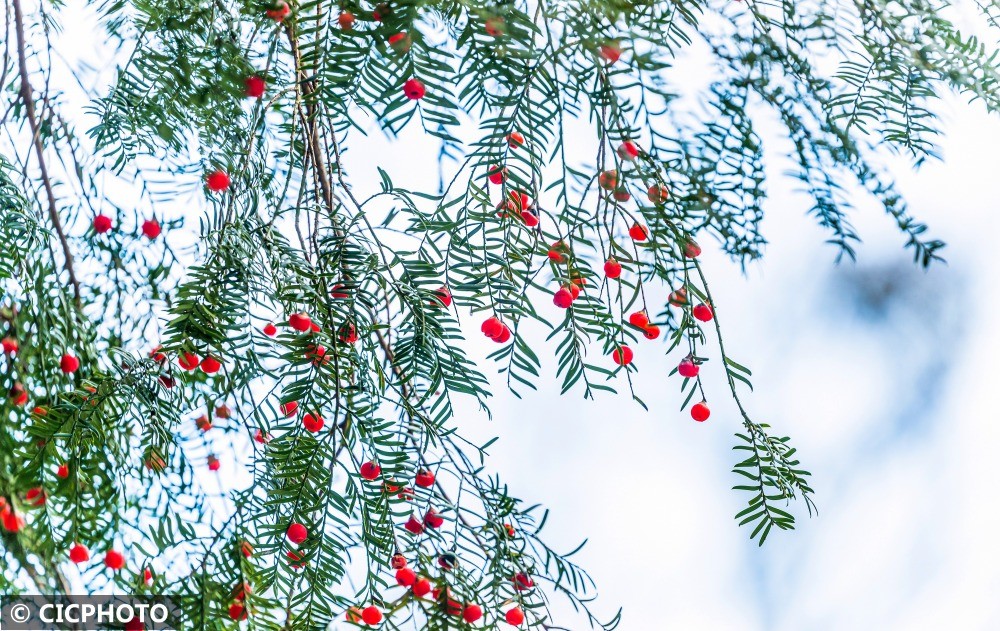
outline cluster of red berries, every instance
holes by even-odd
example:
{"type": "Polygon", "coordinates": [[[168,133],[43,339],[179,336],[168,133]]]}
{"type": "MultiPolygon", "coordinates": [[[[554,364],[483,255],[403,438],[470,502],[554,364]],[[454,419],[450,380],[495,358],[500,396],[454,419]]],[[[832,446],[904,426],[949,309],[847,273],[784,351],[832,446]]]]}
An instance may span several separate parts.
{"type": "MultiPolygon", "coordinates": [[[[103,559],[104,565],[113,571],[119,571],[125,568],[126,562],[124,554],[116,550],[112,549],[106,552],[103,559]]],[[[71,562],[78,565],[88,562],[91,558],[90,552],[86,546],[80,543],[76,543],[69,548],[68,555],[71,562]]],[[[144,572],[144,580],[148,583],[152,583],[152,573],[147,568],[144,572]]]]}
{"type": "Polygon", "coordinates": [[[495,316],[485,320],[481,326],[481,331],[489,338],[498,343],[505,343],[509,341],[512,335],[508,326],[495,316]]]}
{"type": "MultiPolygon", "coordinates": [[[[114,228],[112,218],[103,214],[96,214],[92,221],[92,226],[96,234],[106,234],[114,228]]],[[[145,220],[142,224],[140,228],[143,235],[150,240],[154,240],[161,234],[162,230],[161,226],[155,218],[145,220]]]]}

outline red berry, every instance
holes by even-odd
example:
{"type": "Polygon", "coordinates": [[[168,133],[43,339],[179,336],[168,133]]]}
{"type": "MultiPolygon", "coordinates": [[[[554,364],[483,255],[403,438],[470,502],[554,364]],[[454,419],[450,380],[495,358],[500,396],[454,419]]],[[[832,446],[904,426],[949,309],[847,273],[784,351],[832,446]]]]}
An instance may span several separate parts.
{"type": "Polygon", "coordinates": [[[495,342],[500,343],[505,343],[510,340],[512,334],[510,330],[506,324],[502,324],[502,329],[500,335],[494,338],[493,338],[495,342]]]}
{"type": "Polygon", "coordinates": [[[16,353],[19,349],[19,343],[13,338],[8,336],[1,339],[0,341],[0,345],[2,345],[3,353],[8,355],[12,355],[16,353]]]}
{"type": "Polygon", "coordinates": [[[435,509],[429,509],[424,517],[424,524],[431,529],[438,529],[444,522],[444,518],[439,515],[435,509]]]}
{"type": "Polygon", "coordinates": [[[396,571],[395,577],[398,585],[405,587],[410,587],[414,585],[417,579],[416,574],[412,569],[404,567],[396,571]]]}
{"type": "Polygon", "coordinates": [[[686,258],[697,258],[701,254],[702,250],[700,246],[692,239],[688,239],[684,244],[683,253],[686,258]]]}
{"type": "Polygon", "coordinates": [[[237,602],[235,602],[230,605],[228,609],[228,613],[231,619],[236,620],[244,620],[247,618],[247,614],[244,604],[237,602]]]}
{"type": "Polygon", "coordinates": [[[580,286],[576,283],[572,283],[565,288],[570,292],[571,296],[574,301],[578,298],[581,292],[580,286]]]}
{"type": "Polygon", "coordinates": [[[515,591],[525,591],[532,588],[535,584],[532,578],[525,573],[519,572],[512,577],[512,581],[514,584],[515,591]]]}
{"type": "Polygon", "coordinates": [[[424,85],[420,80],[413,78],[406,80],[403,87],[404,95],[411,100],[420,100],[426,95],[426,89],[424,85]]]}
{"type": "Polygon", "coordinates": [[[390,566],[394,569],[398,570],[407,567],[407,561],[405,557],[400,553],[396,553],[391,557],[390,562],[390,566]]]}
{"type": "Polygon", "coordinates": [[[352,29],[355,21],[355,16],[350,12],[345,11],[338,16],[338,23],[341,29],[346,31],[352,29]]]}
{"type": "Polygon", "coordinates": [[[619,60],[622,54],[621,48],[619,42],[608,42],[608,43],[600,46],[600,56],[610,64],[613,64],[619,60]]]}
{"type": "Polygon", "coordinates": [[[629,230],[629,235],[634,241],[641,242],[647,240],[649,236],[648,228],[636,222],[629,230]]]}
{"type": "Polygon", "coordinates": [[[644,335],[647,339],[652,340],[657,339],[660,334],[660,330],[658,326],[651,324],[644,328],[644,335]]]}
{"type": "Polygon", "coordinates": [[[367,624],[371,626],[379,624],[383,618],[382,612],[376,606],[368,606],[362,612],[362,620],[367,624]]]}
{"type": "Polygon", "coordinates": [[[190,352],[182,352],[178,359],[178,363],[185,371],[191,371],[198,367],[201,359],[195,354],[190,352]]]}
{"type": "Polygon", "coordinates": [[[109,232],[112,228],[112,221],[110,217],[102,214],[97,214],[93,220],[93,227],[96,233],[101,234],[109,232]]]}
{"type": "Polygon", "coordinates": [[[109,568],[115,571],[122,570],[125,566],[125,559],[123,554],[115,550],[109,550],[105,555],[104,564],[109,568]]]}
{"type": "Polygon", "coordinates": [[[686,305],[688,300],[686,288],[683,287],[671,292],[668,297],[669,304],[676,307],[680,307],[686,305]]]}
{"type": "Polygon", "coordinates": [[[427,595],[431,591],[432,587],[430,581],[425,578],[419,578],[413,585],[412,590],[414,595],[419,598],[427,595]]]}
{"type": "Polygon", "coordinates": [[[264,432],[259,428],[255,431],[254,439],[256,443],[263,444],[268,444],[272,438],[270,434],[264,432]]]}
{"type": "Polygon", "coordinates": [[[368,461],[361,465],[359,472],[362,478],[369,481],[377,479],[381,472],[381,467],[377,464],[371,461],[368,461]]]}
{"type": "Polygon", "coordinates": [[[200,366],[203,372],[207,374],[213,374],[219,371],[221,367],[221,363],[215,358],[209,355],[204,358],[200,363],[200,366]]]}
{"type": "Polygon", "coordinates": [[[243,556],[248,559],[252,557],[254,551],[253,547],[250,543],[246,541],[242,541],[240,545],[240,551],[243,556]]]}
{"type": "Polygon", "coordinates": [[[60,361],[60,368],[63,373],[68,374],[72,374],[78,370],[80,363],[78,358],[69,354],[64,354],[60,361]]]}
{"type": "Polygon", "coordinates": [[[639,156],[639,150],[636,144],[630,140],[626,140],[618,147],[617,152],[620,158],[624,160],[633,161],[639,156]]]}
{"type": "Polygon", "coordinates": [[[505,26],[505,22],[503,18],[498,16],[488,18],[485,22],[484,31],[492,37],[499,37],[505,34],[506,27],[505,26]]]}
{"type": "Polygon", "coordinates": [[[558,307],[564,309],[568,308],[573,302],[572,294],[566,288],[561,288],[554,294],[553,303],[558,307]]]}
{"type": "Polygon", "coordinates": [[[305,429],[310,432],[315,433],[319,432],[324,427],[324,420],[322,416],[318,413],[306,413],[303,417],[302,421],[305,429]]]}
{"type": "Polygon", "coordinates": [[[389,45],[393,48],[394,51],[400,54],[404,54],[410,50],[412,42],[410,36],[404,32],[400,32],[389,36],[388,41],[389,45]]]}
{"type": "Polygon", "coordinates": [[[215,416],[218,418],[227,419],[231,417],[231,410],[227,405],[223,404],[215,407],[215,416]]]}
{"type": "Polygon", "coordinates": [[[481,330],[487,337],[495,339],[501,334],[504,326],[502,322],[497,317],[491,317],[484,321],[481,327],[481,330]]]}
{"type": "Polygon", "coordinates": [[[292,416],[296,414],[298,407],[297,401],[290,401],[281,404],[280,409],[281,413],[287,418],[292,416]]]}
{"type": "Polygon", "coordinates": [[[619,278],[622,272],[622,268],[621,264],[617,262],[617,260],[613,258],[609,258],[604,265],[604,271],[607,278],[615,279],[619,278]]]}
{"type": "Polygon", "coordinates": [[[613,361],[617,364],[623,366],[629,365],[632,362],[634,354],[632,350],[625,344],[614,350],[612,354],[613,361]]]}
{"type": "Polygon", "coordinates": [[[604,189],[610,191],[616,189],[618,182],[618,174],[616,170],[608,170],[603,172],[599,175],[598,182],[599,186],[604,189]]]}
{"type": "Polygon", "coordinates": [[[669,197],[669,190],[666,186],[660,185],[652,185],[647,190],[647,196],[650,202],[658,205],[664,203],[669,197]]]}
{"type": "Polygon", "coordinates": [[[525,616],[522,610],[518,607],[514,607],[506,612],[505,619],[508,624],[514,626],[520,626],[525,621],[525,616]]]}
{"type": "Polygon", "coordinates": [[[710,410],[706,402],[703,401],[692,406],[691,411],[691,415],[694,420],[698,422],[704,422],[710,417],[710,410]]]}
{"type": "Polygon", "coordinates": [[[231,181],[229,175],[222,171],[214,171],[207,176],[206,180],[206,184],[209,190],[213,192],[221,192],[226,190],[229,188],[231,181]]]}
{"type": "Polygon", "coordinates": [[[415,479],[415,484],[420,487],[425,488],[429,488],[433,486],[435,482],[435,476],[433,472],[429,470],[421,470],[417,472],[415,479]]]}
{"type": "Polygon", "coordinates": [[[481,607],[475,604],[469,604],[464,609],[463,614],[463,618],[467,623],[472,624],[481,618],[483,613],[481,607]]]}
{"type": "Polygon", "coordinates": [[[623,187],[619,187],[615,189],[613,195],[615,200],[621,202],[625,202],[629,200],[631,196],[627,189],[623,187]]]}
{"type": "Polygon", "coordinates": [[[65,479],[69,477],[69,468],[68,464],[64,463],[59,465],[56,471],[57,478],[65,479]]]}
{"type": "Polygon", "coordinates": [[[301,312],[299,313],[294,313],[289,316],[288,323],[295,330],[301,332],[308,331],[311,327],[312,322],[307,314],[301,312]]]}
{"type": "Polygon", "coordinates": [[[212,428],[212,424],[208,417],[203,414],[196,419],[196,424],[197,428],[203,432],[207,432],[212,428]]]}
{"type": "Polygon", "coordinates": [[[434,292],[437,299],[444,307],[449,307],[452,303],[452,295],[449,288],[446,286],[442,286],[434,292]]]}
{"type": "Polygon", "coordinates": [[[508,169],[500,165],[493,165],[488,171],[488,179],[490,183],[498,185],[503,183],[507,179],[508,169]]]}
{"type": "Polygon", "coordinates": [[[272,323],[268,323],[262,328],[262,332],[267,336],[272,337],[277,334],[277,330],[276,326],[272,323]]]}
{"type": "Polygon", "coordinates": [[[291,12],[291,8],[285,0],[277,0],[272,5],[272,7],[266,11],[266,16],[276,22],[282,22],[291,12]]]}
{"type": "Polygon", "coordinates": [[[151,240],[156,239],[161,233],[161,225],[154,219],[150,219],[143,222],[141,229],[144,236],[151,240]]]}
{"type": "Polygon", "coordinates": [[[245,95],[249,98],[261,98],[265,92],[266,84],[263,78],[254,75],[246,78],[245,81],[245,95]]]}
{"type": "Polygon", "coordinates": [[[209,455],[207,459],[207,463],[209,471],[217,471],[221,468],[221,463],[215,455],[209,455]]]}
{"type": "Polygon", "coordinates": [[[404,528],[411,533],[415,535],[423,534],[424,530],[424,526],[416,517],[411,515],[408,521],[404,524],[404,528]]]}
{"type": "Polygon", "coordinates": [[[348,344],[353,344],[359,340],[358,335],[355,327],[353,323],[348,323],[341,327],[337,338],[343,343],[348,344]]]}
{"type": "Polygon", "coordinates": [[[303,543],[308,537],[308,531],[305,526],[299,523],[291,523],[286,532],[288,540],[297,545],[303,543]]]}
{"type": "Polygon", "coordinates": [[[521,133],[514,131],[507,135],[506,138],[508,145],[511,149],[516,149],[524,145],[525,139],[521,133]]]}
{"type": "Polygon", "coordinates": [[[711,321],[714,316],[714,311],[710,305],[702,303],[693,308],[692,311],[693,316],[700,321],[705,322],[711,321]]]}
{"type": "Polygon", "coordinates": [[[69,549],[69,557],[72,562],[76,564],[80,564],[89,561],[90,557],[89,550],[83,544],[76,543],[69,549]]]}
{"type": "Polygon", "coordinates": [[[140,618],[134,616],[124,623],[124,631],[145,631],[145,626],[142,622],[140,618]]]}
{"type": "Polygon", "coordinates": [[[539,224],[539,220],[538,216],[531,212],[527,210],[522,210],[520,215],[523,221],[527,227],[534,227],[539,224]]]}
{"type": "Polygon", "coordinates": [[[645,311],[640,311],[632,313],[629,317],[629,323],[639,328],[644,328],[649,325],[648,317],[645,311]]]}
{"type": "Polygon", "coordinates": [[[143,569],[143,582],[148,586],[152,586],[154,582],[153,572],[148,568],[143,569]]]}
{"type": "Polygon", "coordinates": [[[700,371],[700,367],[689,357],[681,361],[678,366],[678,373],[685,378],[696,378],[700,371]]]}

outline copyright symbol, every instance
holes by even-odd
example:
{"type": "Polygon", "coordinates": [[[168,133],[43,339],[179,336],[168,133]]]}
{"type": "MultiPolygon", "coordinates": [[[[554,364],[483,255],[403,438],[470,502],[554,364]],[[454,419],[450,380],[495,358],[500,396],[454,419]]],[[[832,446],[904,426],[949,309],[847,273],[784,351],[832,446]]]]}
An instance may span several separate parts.
{"type": "Polygon", "coordinates": [[[23,603],[21,604],[16,604],[10,608],[9,613],[11,620],[17,623],[23,623],[29,620],[31,613],[29,606],[23,603]]]}

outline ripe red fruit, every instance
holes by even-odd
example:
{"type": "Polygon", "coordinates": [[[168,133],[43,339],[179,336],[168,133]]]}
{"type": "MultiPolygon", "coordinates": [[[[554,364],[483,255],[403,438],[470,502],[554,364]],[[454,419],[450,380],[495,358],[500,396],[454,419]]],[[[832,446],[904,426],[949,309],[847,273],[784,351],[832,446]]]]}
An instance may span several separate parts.
{"type": "Polygon", "coordinates": [[[247,614],[244,604],[237,602],[235,602],[230,605],[228,609],[228,613],[231,619],[236,620],[244,620],[247,618],[247,614]]]}
{"type": "Polygon", "coordinates": [[[693,308],[692,311],[693,316],[700,321],[705,322],[711,321],[714,316],[714,311],[710,305],[702,303],[693,308]]]}
{"type": "Polygon", "coordinates": [[[291,12],[291,8],[285,0],[276,0],[266,12],[266,16],[276,22],[282,22],[291,12]]]}
{"type": "Polygon", "coordinates": [[[272,323],[268,323],[262,328],[262,332],[267,336],[272,337],[277,334],[277,330],[276,326],[272,323]]]}
{"type": "Polygon", "coordinates": [[[525,211],[521,211],[520,215],[523,221],[527,227],[534,227],[539,224],[539,220],[538,216],[527,210],[523,210],[525,211]]]}
{"type": "Polygon", "coordinates": [[[324,420],[322,416],[318,413],[306,413],[303,417],[302,421],[305,429],[310,432],[315,433],[319,432],[324,427],[324,420]]]}
{"type": "Polygon", "coordinates": [[[503,344],[510,340],[512,334],[510,330],[506,324],[502,324],[502,329],[500,335],[494,338],[493,338],[495,342],[503,344]]]}
{"type": "Polygon", "coordinates": [[[488,171],[488,179],[490,183],[498,185],[503,183],[507,179],[508,173],[508,169],[500,165],[493,165],[488,171]]]}
{"type": "Polygon", "coordinates": [[[264,433],[259,427],[255,433],[254,437],[254,441],[260,444],[268,444],[272,438],[270,433],[264,433]]]}
{"type": "Polygon", "coordinates": [[[636,144],[630,140],[626,140],[618,147],[617,152],[620,158],[624,160],[633,161],[639,156],[639,150],[636,144]]]}
{"type": "Polygon", "coordinates": [[[621,48],[619,42],[608,42],[608,43],[600,46],[599,48],[601,57],[610,64],[613,64],[619,60],[622,54],[621,48]]]}
{"type": "Polygon", "coordinates": [[[691,415],[694,420],[698,422],[703,422],[709,418],[710,414],[710,410],[706,402],[704,401],[696,404],[691,408],[691,415]]]}
{"type": "Polygon", "coordinates": [[[143,573],[143,582],[148,586],[152,586],[154,582],[154,577],[152,571],[148,568],[144,568],[143,573]]]}
{"type": "Polygon", "coordinates": [[[553,303],[558,307],[564,309],[568,308],[572,304],[573,300],[572,294],[566,288],[561,288],[554,294],[553,303]]]}
{"type": "Polygon", "coordinates": [[[658,326],[651,324],[644,328],[643,332],[645,337],[650,340],[653,340],[658,338],[660,334],[660,330],[658,326]]]}
{"type": "Polygon", "coordinates": [[[700,371],[700,367],[689,357],[681,361],[678,366],[678,373],[685,378],[696,378],[700,371]]]}
{"type": "Polygon", "coordinates": [[[622,266],[613,258],[609,258],[604,265],[604,271],[607,278],[615,279],[619,278],[622,272],[622,266]]]}
{"type": "Polygon", "coordinates": [[[77,371],[80,364],[79,359],[72,355],[68,354],[64,354],[60,361],[60,368],[63,373],[67,374],[71,374],[77,371]]]}
{"type": "Polygon", "coordinates": [[[280,404],[280,409],[281,413],[287,418],[293,416],[297,412],[298,406],[297,401],[291,401],[280,404]]]}
{"type": "Polygon", "coordinates": [[[612,354],[613,361],[620,366],[626,366],[632,362],[634,354],[632,350],[626,345],[621,345],[620,347],[615,349],[612,354]]]}
{"type": "Polygon", "coordinates": [[[467,623],[472,624],[481,618],[483,613],[481,607],[475,604],[468,604],[463,611],[463,618],[467,623]]]}
{"type": "Polygon", "coordinates": [[[144,221],[141,227],[141,230],[144,236],[151,240],[155,240],[161,233],[161,225],[154,219],[150,219],[144,221]]]}
{"type": "Polygon", "coordinates": [[[207,463],[209,471],[217,471],[221,468],[221,463],[215,455],[209,455],[207,459],[207,463]]]}
{"type": "Polygon", "coordinates": [[[424,524],[431,529],[438,529],[444,522],[444,518],[439,515],[435,509],[429,509],[424,517],[424,524]]]}
{"type": "Polygon", "coordinates": [[[25,495],[25,502],[36,507],[41,506],[45,504],[46,498],[44,491],[41,487],[35,487],[27,491],[25,495]]]}
{"type": "Polygon", "coordinates": [[[64,463],[59,465],[56,471],[57,477],[61,479],[65,479],[69,477],[69,468],[68,464],[64,463]]]}
{"type": "Polygon", "coordinates": [[[308,531],[305,526],[299,523],[291,523],[286,532],[288,540],[297,545],[303,543],[308,537],[308,531]]]}
{"type": "Polygon", "coordinates": [[[301,556],[294,551],[290,550],[286,552],[286,557],[288,561],[291,568],[295,570],[299,570],[303,568],[308,562],[303,561],[301,556]]]}
{"type": "Polygon", "coordinates": [[[446,286],[442,286],[434,292],[437,299],[444,307],[449,307],[452,303],[452,295],[449,288],[446,286]]]}
{"type": "Polygon", "coordinates": [[[688,239],[684,244],[683,253],[686,258],[697,258],[701,254],[702,250],[700,246],[692,239],[688,239]]]}
{"type": "Polygon", "coordinates": [[[648,228],[636,222],[629,230],[629,235],[634,241],[641,242],[647,240],[649,236],[648,228]]]}
{"type": "Polygon", "coordinates": [[[640,311],[632,313],[629,317],[629,323],[639,328],[644,328],[649,325],[648,317],[645,311],[640,311]]]}
{"type": "Polygon", "coordinates": [[[359,472],[362,478],[369,481],[377,479],[381,472],[381,467],[377,464],[371,461],[368,461],[361,465],[359,472]]]}
{"type": "Polygon", "coordinates": [[[426,89],[424,85],[419,79],[411,78],[404,83],[403,90],[405,96],[411,100],[420,100],[426,95],[426,89]]]}
{"type": "Polygon", "coordinates": [[[122,570],[125,566],[125,559],[123,554],[115,550],[109,550],[105,555],[104,564],[109,568],[115,571],[122,570]]]}
{"type": "Polygon", "coordinates": [[[362,612],[362,620],[367,624],[371,626],[379,624],[383,618],[382,612],[376,606],[368,606],[362,612]]]}
{"type": "Polygon", "coordinates": [[[90,557],[89,550],[83,544],[76,543],[69,549],[69,557],[72,562],[76,564],[80,564],[89,561],[90,557]]]}
{"type": "Polygon", "coordinates": [[[610,191],[616,189],[618,182],[618,174],[616,170],[608,170],[603,172],[599,175],[598,182],[599,186],[604,189],[610,191]]]}
{"type": "Polygon", "coordinates": [[[571,296],[574,301],[578,298],[581,292],[580,286],[574,283],[572,283],[565,288],[570,292],[571,296]]]}
{"type": "Polygon", "coordinates": [[[266,84],[263,78],[255,75],[245,78],[245,95],[249,98],[261,98],[265,92],[266,84]]]}
{"type": "Polygon", "coordinates": [[[481,331],[488,337],[494,339],[501,334],[504,326],[502,322],[497,317],[491,317],[484,321],[481,327],[481,331]]]}
{"type": "Polygon", "coordinates": [[[200,415],[196,420],[196,425],[202,432],[206,432],[212,429],[212,423],[206,415],[200,415]]]}
{"type": "Polygon", "coordinates": [[[221,363],[215,358],[209,355],[204,358],[200,363],[200,366],[203,372],[207,374],[213,374],[219,371],[221,367],[221,363]]]}
{"type": "Polygon", "coordinates": [[[415,477],[415,484],[420,487],[425,488],[429,488],[433,486],[435,482],[435,475],[432,471],[423,469],[418,471],[415,477]]]}
{"type": "Polygon", "coordinates": [[[390,566],[394,569],[398,570],[407,567],[407,560],[401,553],[397,553],[391,556],[390,562],[390,566]]]}
{"type": "Polygon", "coordinates": [[[650,202],[658,205],[664,203],[669,197],[669,190],[666,186],[660,185],[652,185],[647,190],[647,196],[650,202]]]}
{"type": "Polygon", "coordinates": [[[229,175],[222,171],[217,170],[209,174],[206,179],[206,184],[209,190],[213,192],[221,192],[226,190],[229,188],[231,181],[229,175]]]}
{"type": "Polygon", "coordinates": [[[348,622],[355,623],[361,623],[361,609],[358,607],[350,607],[345,613],[345,618],[348,622]]]}
{"type": "Polygon", "coordinates": [[[525,140],[524,136],[519,132],[514,131],[507,135],[506,138],[508,145],[511,149],[516,149],[524,145],[525,140]]]}
{"type": "Polygon", "coordinates": [[[508,624],[514,626],[520,626],[525,621],[525,616],[522,610],[518,607],[514,607],[506,612],[505,619],[508,624]]]}
{"type": "Polygon", "coordinates": [[[375,21],[381,22],[385,18],[392,14],[392,10],[390,6],[386,3],[379,3],[373,11],[372,16],[375,21]]]}
{"type": "MultiPolygon", "coordinates": [[[[438,565],[446,570],[452,570],[457,566],[458,560],[456,556],[450,553],[440,554],[438,558],[438,565]]],[[[459,610],[453,613],[453,615],[459,615],[461,611],[460,607],[459,610]]],[[[449,601],[449,606],[453,604],[459,605],[453,601],[449,601]]]]}
{"type": "Polygon", "coordinates": [[[500,37],[505,34],[506,28],[504,18],[497,16],[488,18],[485,22],[484,31],[492,37],[500,37]]]}
{"type": "Polygon", "coordinates": [[[22,529],[26,524],[25,520],[11,508],[4,507],[4,510],[0,510],[0,520],[5,530],[14,533],[16,533],[22,529]]]}
{"type": "Polygon", "coordinates": [[[355,21],[355,17],[353,13],[346,11],[339,15],[337,20],[339,25],[341,29],[346,31],[352,29],[355,21]]]}
{"type": "Polygon", "coordinates": [[[404,524],[404,528],[411,533],[415,535],[423,534],[424,530],[424,526],[415,516],[411,515],[408,521],[404,524]]]}
{"type": "Polygon", "coordinates": [[[412,590],[414,595],[419,598],[427,595],[431,591],[432,587],[430,581],[425,578],[419,578],[413,585],[412,590]]]}
{"type": "Polygon", "coordinates": [[[134,616],[124,623],[124,631],[145,631],[145,626],[139,618],[134,616]]]}
{"type": "Polygon", "coordinates": [[[19,349],[19,345],[15,338],[8,336],[1,339],[0,341],[0,345],[2,345],[2,349],[4,354],[11,355],[15,354],[19,349]]]}
{"type": "Polygon", "coordinates": [[[352,344],[358,341],[358,335],[355,327],[352,322],[341,327],[337,338],[343,343],[348,344],[352,344]]]}
{"type": "Polygon", "coordinates": [[[404,54],[410,50],[412,42],[410,36],[404,32],[399,32],[388,37],[388,42],[395,52],[400,54],[404,54]]]}
{"type": "Polygon", "coordinates": [[[93,220],[93,227],[96,233],[101,234],[109,232],[112,228],[112,221],[110,217],[102,214],[97,214],[93,220]]]}
{"type": "Polygon", "coordinates": [[[227,419],[231,417],[231,409],[227,405],[223,404],[215,407],[215,416],[218,418],[227,419]]]}
{"type": "Polygon", "coordinates": [[[294,313],[289,316],[288,323],[293,329],[300,332],[304,332],[310,329],[311,325],[310,317],[307,314],[299,312],[301,313],[294,313]]]}
{"type": "Polygon", "coordinates": [[[405,587],[410,587],[414,585],[417,579],[416,573],[410,568],[403,567],[396,572],[395,577],[398,585],[405,587]]]}
{"type": "Polygon", "coordinates": [[[629,200],[631,196],[627,189],[623,187],[619,187],[615,189],[613,195],[615,200],[619,202],[625,202],[629,200]]]}
{"type": "Polygon", "coordinates": [[[514,584],[515,591],[525,591],[531,589],[535,584],[532,578],[523,572],[519,572],[512,577],[512,581],[514,584]]]}
{"type": "Polygon", "coordinates": [[[250,543],[246,541],[242,541],[240,545],[240,551],[243,556],[248,559],[252,557],[254,551],[253,547],[250,543]]]}

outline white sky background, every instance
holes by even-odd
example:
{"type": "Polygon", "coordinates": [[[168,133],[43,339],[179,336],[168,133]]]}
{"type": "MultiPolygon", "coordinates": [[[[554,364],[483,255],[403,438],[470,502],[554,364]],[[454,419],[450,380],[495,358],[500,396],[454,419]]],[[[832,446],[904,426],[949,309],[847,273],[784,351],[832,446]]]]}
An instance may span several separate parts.
{"type": "MultiPolygon", "coordinates": [[[[551,361],[539,391],[520,401],[497,388],[491,423],[470,407],[456,421],[471,438],[501,436],[488,464],[510,484],[513,495],[551,507],[547,541],[567,551],[587,537],[591,543],[576,558],[595,578],[601,596],[596,610],[609,615],[621,604],[624,630],[1000,629],[1000,473],[994,464],[999,431],[995,360],[1000,353],[1000,253],[996,248],[1000,119],[986,117],[980,107],[949,101],[945,109],[944,162],[927,164],[915,175],[902,160],[894,170],[915,214],[948,243],[947,262],[924,274],[914,268],[891,221],[859,190],[854,221],[863,239],[857,265],[833,266],[834,248],[823,243],[827,236],[805,213],[810,203],[783,178],[783,144],[762,130],[771,158],[765,234],[771,242],[765,258],[744,275],[704,237],[705,263],[731,355],[754,371],[755,392],[745,399],[752,416],[791,436],[805,467],[812,471],[820,516],[801,520],[795,533],[774,533],[762,550],[733,519],[744,499],[734,490],[732,434],[740,428],[715,355],[705,371],[713,415],[706,424],[695,423],[681,410],[678,382],[665,376],[681,356],[663,357],[663,342],[637,344],[638,391],[652,410],[648,414],[623,395],[582,402],[578,392],[559,398],[551,361]],[[874,284],[889,287],[883,294],[860,289],[874,284]]],[[[384,166],[400,186],[428,187],[438,176],[422,153],[436,149],[413,132],[393,144],[375,133],[366,144],[355,141],[346,161],[352,181],[361,190],[377,187],[376,163],[384,166]]],[[[85,21],[66,20],[65,46],[93,64],[94,36],[85,21]]],[[[479,317],[465,321],[473,354],[481,358],[494,347],[478,333],[479,317]]]]}

